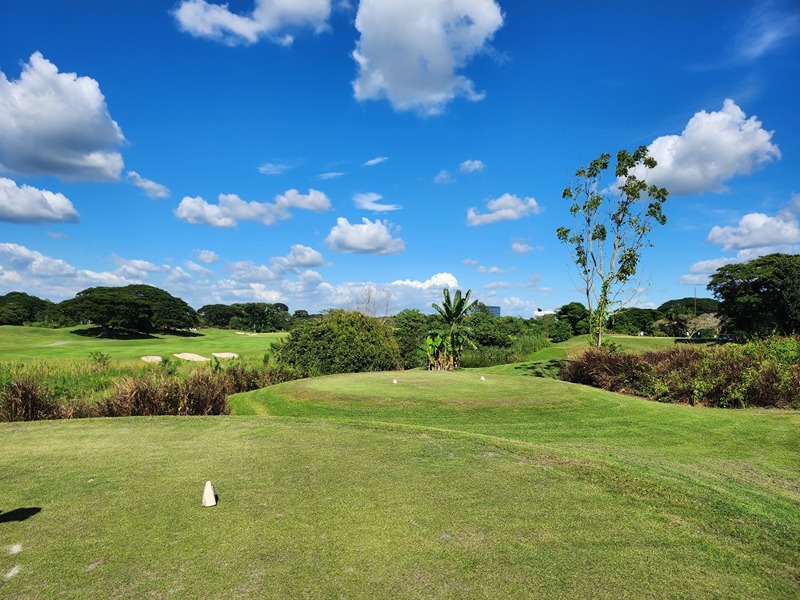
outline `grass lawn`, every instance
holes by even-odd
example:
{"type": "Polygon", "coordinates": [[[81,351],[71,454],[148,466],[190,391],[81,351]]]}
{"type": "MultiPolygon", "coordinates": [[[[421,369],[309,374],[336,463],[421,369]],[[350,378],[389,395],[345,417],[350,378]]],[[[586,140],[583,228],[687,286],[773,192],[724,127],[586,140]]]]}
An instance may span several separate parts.
{"type": "Polygon", "coordinates": [[[245,334],[229,330],[211,329],[200,329],[190,336],[181,335],[155,334],[144,339],[106,339],[81,335],[87,328],[78,327],[53,329],[18,326],[0,326],[0,361],[53,360],[87,358],[91,352],[101,352],[119,360],[138,360],[145,355],[171,356],[178,353],[193,353],[210,357],[212,352],[234,352],[245,358],[259,358],[269,351],[271,343],[285,335],[281,333],[245,334]]]}
{"type": "Polygon", "coordinates": [[[407,372],[335,376],[293,382],[233,397],[234,416],[211,418],[144,418],[0,424],[0,598],[233,598],[461,598],[578,597],[797,598],[800,587],[800,412],[704,409],[659,404],[547,379],[510,375],[487,369],[454,373],[407,372]],[[199,506],[204,480],[212,479],[221,499],[217,508],[199,506]]]}

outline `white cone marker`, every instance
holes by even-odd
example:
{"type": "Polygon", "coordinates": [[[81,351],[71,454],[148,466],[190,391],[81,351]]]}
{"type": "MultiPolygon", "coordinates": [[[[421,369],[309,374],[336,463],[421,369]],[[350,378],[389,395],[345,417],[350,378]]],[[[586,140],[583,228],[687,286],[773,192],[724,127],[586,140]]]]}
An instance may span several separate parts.
{"type": "Polygon", "coordinates": [[[215,491],[211,481],[209,479],[205,484],[202,501],[202,505],[205,507],[215,506],[217,503],[215,491]]]}

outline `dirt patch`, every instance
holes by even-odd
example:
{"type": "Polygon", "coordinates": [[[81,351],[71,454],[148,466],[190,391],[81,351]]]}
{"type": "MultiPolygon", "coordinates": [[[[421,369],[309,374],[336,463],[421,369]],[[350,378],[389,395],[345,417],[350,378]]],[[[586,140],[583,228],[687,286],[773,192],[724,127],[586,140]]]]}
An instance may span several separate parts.
{"type": "Polygon", "coordinates": [[[55,347],[71,343],[68,341],[57,341],[47,344],[43,345],[43,347],[55,347]]]}
{"type": "Polygon", "coordinates": [[[235,353],[231,352],[218,352],[216,353],[212,353],[213,356],[222,359],[229,359],[238,358],[239,355],[235,353]]]}
{"type": "Polygon", "coordinates": [[[162,362],[162,358],[159,356],[155,356],[149,355],[151,356],[145,356],[141,357],[141,360],[146,362],[153,363],[157,363],[162,362]]]}

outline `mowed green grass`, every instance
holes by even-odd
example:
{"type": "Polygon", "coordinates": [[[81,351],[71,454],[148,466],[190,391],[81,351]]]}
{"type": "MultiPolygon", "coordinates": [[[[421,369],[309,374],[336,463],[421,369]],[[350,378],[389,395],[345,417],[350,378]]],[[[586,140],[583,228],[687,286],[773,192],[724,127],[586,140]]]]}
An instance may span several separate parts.
{"type": "Polygon", "coordinates": [[[0,326],[0,361],[85,359],[93,352],[101,352],[117,360],[137,360],[146,355],[170,356],[180,353],[193,353],[208,357],[214,352],[234,352],[244,358],[259,358],[269,351],[272,343],[286,335],[281,333],[248,334],[243,332],[239,333],[231,330],[205,329],[198,330],[193,336],[157,334],[145,339],[108,339],[79,335],[85,328],[77,327],[56,329],[10,326],[0,326]]]}
{"type": "Polygon", "coordinates": [[[800,585],[800,413],[785,411],[731,411],[658,404],[546,379],[504,375],[490,369],[450,373],[413,372],[345,375],[298,381],[234,397],[232,417],[105,419],[0,425],[0,598],[164,598],[168,597],[351,598],[797,598],[800,585]],[[212,479],[221,498],[217,508],[199,506],[204,480],[212,479]],[[42,509],[25,520],[4,522],[3,517],[22,507],[42,509]]]}
{"type": "MultiPolygon", "coordinates": [[[[621,349],[628,352],[641,353],[653,351],[664,350],[675,347],[678,338],[666,337],[659,337],[619,335],[607,335],[603,338],[615,344],[621,349]]],[[[535,353],[529,359],[535,361],[564,360],[589,347],[589,339],[587,335],[580,335],[563,342],[554,344],[535,353]]]]}

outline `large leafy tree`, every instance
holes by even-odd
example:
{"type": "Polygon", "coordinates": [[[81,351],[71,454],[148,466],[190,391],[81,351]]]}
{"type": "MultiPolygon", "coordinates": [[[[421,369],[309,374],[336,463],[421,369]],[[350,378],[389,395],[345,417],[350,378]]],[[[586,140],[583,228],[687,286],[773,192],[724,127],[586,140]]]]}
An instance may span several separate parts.
{"type": "Polygon", "coordinates": [[[194,310],[182,300],[161,289],[152,286],[136,284],[122,287],[95,287],[86,289],[78,293],[75,298],[62,302],[60,306],[64,312],[79,321],[91,323],[104,330],[121,329],[147,333],[157,330],[173,330],[188,329],[197,325],[198,319],[194,310]]]}
{"type": "Polygon", "coordinates": [[[445,329],[443,337],[447,354],[447,368],[452,369],[458,368],[461,355],[465,344],[475,346],[471,339],[472,331],[466,324],[466,320],[477,301],[469,302],[471,291],[469,289],[463,297],[459,289],[451,298],[449,288],[444,288],[442,306],[434,303],[432,305],[444,322],[445,329]]]}
{"type": "Polygon", "coordinates": [[[48,310],[52,308],[53,304],[52,302],[21,292],[12,291],[4,295],[0,296],[0,325],[21,325],[27,322],[40,321],[45,320],[45,316],[48,310]]]}
{"type": "Polygon", "coordinates": [[[637,274],[642,250],[649,245],[648,236],[654,225],[667,222],[662,207],[668,196],[667,189],[647,184],[643,176],[658,163],[649,155],[647,147],[641,146],[631,153],[626,150],[618,151],[615,169],[616,182],[610,187],[604,187],[603,177],[610,165],[610,155],[606,153],[576,171],[577,183],[566,188],[561,196],[570,202],[570,212],[573,217],[573,227],[558,227],[557,238],[569,247],[571,256],[576,265],[590,314],[589,330],[594,346],[600,347],[610,309],[617,304],[625,304],[624,295],[637,274]]]}
{"type": "Polygon", "coordinates": [[[747,263],[726,265],[718,269],[711,277],[708,288],[721,302],[717,313],[723,318],[725,328],[738,336],[747,337],[762,337],[775,334],[790,335],[800,333],[800,255],[772,254],[757,258],[747,263]]]}

